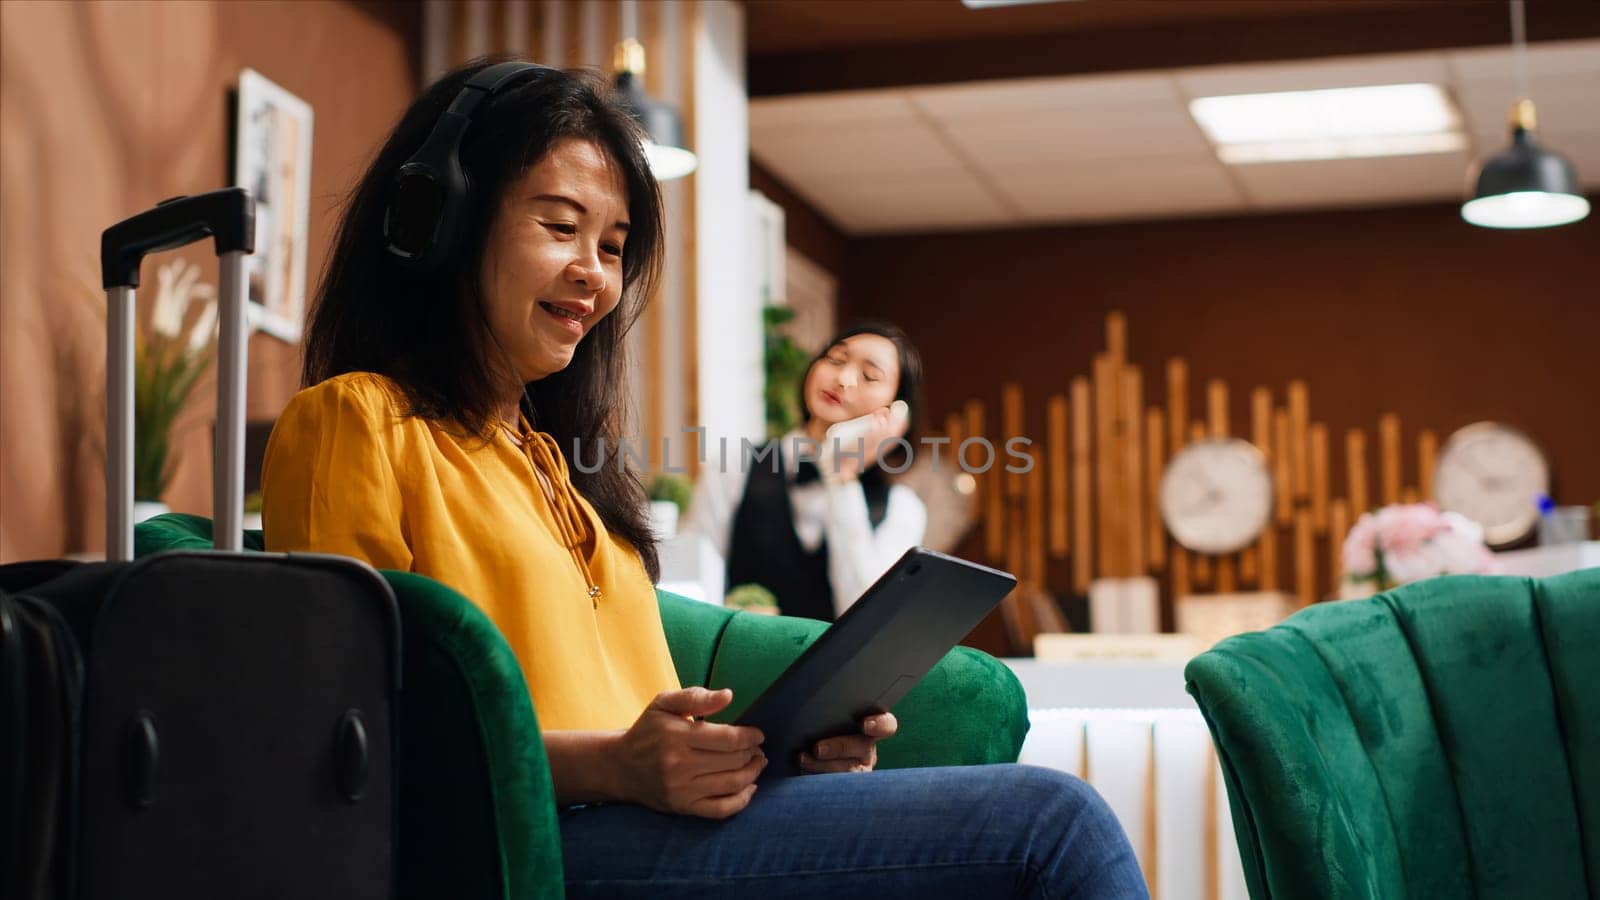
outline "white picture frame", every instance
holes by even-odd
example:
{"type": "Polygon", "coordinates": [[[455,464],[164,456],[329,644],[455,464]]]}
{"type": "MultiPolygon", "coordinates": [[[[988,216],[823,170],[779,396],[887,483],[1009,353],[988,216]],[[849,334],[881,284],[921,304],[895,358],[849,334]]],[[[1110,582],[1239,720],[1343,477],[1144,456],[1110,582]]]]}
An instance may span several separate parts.
{"type": "Polygon", "coordinates": [[[312,152],[312,107],[252,69],[244,68],[239,77],[233,183],[249,190],[256,200],[255,252],[244,260],[250,326],[293,344],[301,339],[306,303],[306,268],[312,152]]]}

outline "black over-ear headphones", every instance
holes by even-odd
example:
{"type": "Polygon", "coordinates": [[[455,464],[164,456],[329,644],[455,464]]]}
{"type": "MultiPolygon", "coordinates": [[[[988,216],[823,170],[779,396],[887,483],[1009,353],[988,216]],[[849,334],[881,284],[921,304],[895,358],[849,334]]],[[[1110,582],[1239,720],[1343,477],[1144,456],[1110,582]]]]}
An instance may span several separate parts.
{"type": "Polygon", "coordinates": [[[460,163],[459,150],[475,110],[485,101],[529,72],[550,71],[549,67],[527,62],[506,62],[489,66],[472,77],[443,113],[420,148],[396,173],[388,198],[383,227],[388,252],[409,268],[425,271],[434,270],[452,249],[471,187],[470,179],[460,163]]]}

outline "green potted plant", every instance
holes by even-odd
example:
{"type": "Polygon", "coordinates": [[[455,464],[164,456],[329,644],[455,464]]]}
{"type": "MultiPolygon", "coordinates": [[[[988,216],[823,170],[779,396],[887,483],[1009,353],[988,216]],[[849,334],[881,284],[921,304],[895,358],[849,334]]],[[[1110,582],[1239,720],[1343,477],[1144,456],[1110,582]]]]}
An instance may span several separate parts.
{"type": "Polygon", "coordinates": [[[137,330],[134,366],[134,468],[135,520],[139,520],[168,511],[163,499],[175,469],[174,434],[176,422],[211,361],[217,315],[215,287],[199,282],[200,268],[192,263],[179,260],[161,266],[157,272],[157,288],[147,327],[137,330]]]}
{"type": "Polygon", "coordinates": [[[650,481],[647,492],[650,503],[650,517],[653,531],[659,541],[669,540],[676,535],[679,520],[688,507],[692,491],[691,484],[684,475],[673,473],[658,473],[650,481]]]}
{"type": "Polygon", "coordinates": [[[765,382],[764,395],[768,438],[779,438],[798,425],[802,419],[801,400],[801,388],[810,359],[810,355],[785,333],[783,326],[794,318],[795,312],[790,307],[766,306],[763,310],[765,382]]]}
{"type": "Polygon", "coordinates": [[[764,586],[754,583],[747,583],[736,586],[728,593],[723,604],[727,607],[761,615],[780,615],[780,609],[774,594],[764,586]]]}

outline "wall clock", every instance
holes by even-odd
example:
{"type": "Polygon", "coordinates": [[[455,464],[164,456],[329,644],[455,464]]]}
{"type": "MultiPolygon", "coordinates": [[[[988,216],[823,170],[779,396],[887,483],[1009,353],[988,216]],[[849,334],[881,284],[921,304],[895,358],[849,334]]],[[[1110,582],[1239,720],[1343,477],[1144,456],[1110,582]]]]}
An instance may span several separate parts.
{"type": "Polygon", "coordinates": [[[1160,484],[1159,503],[1163,521],[1177,542],[1192,551],[1208,554],[1223,554],[1240,550],[1252,543],[1268,524],[1273,508],[1272,476],[1263,455],[1253,444],[1237,438],[1214,438],[1191,443],[1178,452],[1167,465],[1160,484]]]}
{"type": "Polygon", "coordinates": [[[1486,421],[1469,425],[1455,432],[1442,447],[1435,467],[1434,496],[1441,508],[1460,513],[1483,527],[1485,542],[1494,547],[1506,546],[1527,537],[1539,520],[1538,497],[1549,492],[1549,469],[1545,457],[1536,444],[1521,431],[1502,423],[1486,421]]]}

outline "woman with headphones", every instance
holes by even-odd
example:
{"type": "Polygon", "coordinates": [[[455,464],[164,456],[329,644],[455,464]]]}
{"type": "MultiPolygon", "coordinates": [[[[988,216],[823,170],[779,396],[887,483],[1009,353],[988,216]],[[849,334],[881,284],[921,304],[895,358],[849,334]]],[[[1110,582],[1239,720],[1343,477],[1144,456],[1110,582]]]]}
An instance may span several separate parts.
{"type": "MultiPolygon", "coordinates": [[[[617,445],[628,400],[624,338],[655,282],[662,254],[661,203],[635,123],[598,76],[515,63],[477,63],[441,78],[408,109],[349,200],[317,300],[305,351],[304,382],[275,426],[262,472],[267,549],[337,553],[434,578],[472,599],[494,621],[518,657],[538,716],[558,800],[567,892],[572,896],[726,896],[811,897],[842,894],[1125,897],[1146,895],[1129,843],[1103,801],[1085,783],[1062,773],[1013,765],[794,777],[755,789],[765,761],[758,730],[702,721],[731,702],[731,693],[678,685],[652,590],[658,563],[638,476],[611,463],[590,471],[569,465],[567,453],[617,445]]],[[[896,731],[892,714],[864,719],[861,733],[820,741],[804,768],[817,773],[863,772],[876,763],[875,742],[896,731]]]]}

